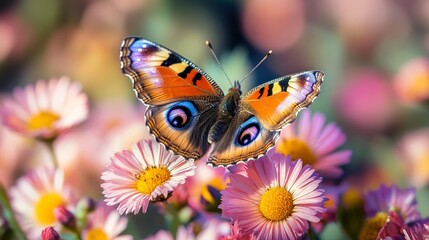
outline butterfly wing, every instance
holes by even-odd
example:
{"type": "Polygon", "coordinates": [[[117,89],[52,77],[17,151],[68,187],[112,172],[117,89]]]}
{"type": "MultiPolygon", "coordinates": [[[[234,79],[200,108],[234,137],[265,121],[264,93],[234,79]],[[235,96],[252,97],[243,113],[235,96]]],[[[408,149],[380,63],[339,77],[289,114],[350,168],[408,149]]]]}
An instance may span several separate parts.
{"type": "Polygon", "coordinates": [[[208,165],[217,166],[221,165],[226,166],[250,159],[255,158],[265,153],[269,148],[273,147],[279,135],[280,131],[271,131],[264,129],[255,116],[251,112],[244,110],[246,111],[240,111],[232,120],[229,127],[218,142],[213,143],[213,147],[208,159],[208,165]]]}
{"type": "Polygon", "coordinates": [[[320,71],[309,71],[285,76],[271,81],[261,85],[253,89],[243,96],[242,101],[242,105],[256,116],[265,129],[270,130],[278,130],[282,128],[287,124],[292,122],[296,117],[297,113],[302,109],[309,106],[319,94],[321,85],[323,81],[324,73],[320,71]]]}
{"type": "Polygon", "coordinates": [[[133,82],[133,86],[137,96],[149,106],[146,112],[146,122],[151,132],[157,140],[176,153],[185,157],[197,159],[207,151],[209,145],[207,141],[208,130],[216,117],[216,110],[223,96],[222,90],[205,72],[185,58],[174,52],[160,45],[145,39],[134,37],[129,37],[124,40],[121,47],[121,69],[133,82]]]}
{"type": "Polygon", "coordinates": [[[185,58],[174,52],[160,45],[145,39],[136,37],[128,37],[123,42],[121,48],[121,68],[124,74],[128,76],[133,82],[134,88],[138,97],[145,103],[149,105],[160,105],[180,100],[185,100],[194,99],[197,101],[219,101],[223,97],[223,93],[219,86],[200,68],[185,58]]]}
{"type": "Polygon", "coordinates": [[[310,105],[319,93],[324,74],[319,71],[309,71],[279,78],[261,85],[253,89],[241,98],[239,113],[231,120],[231,125],[219,141],[215,142],[207,163],[214,165],[229,165],[252,158],[256,158],[265,153],[269,148],[273,147],[279,135],[281,129],[296,118],[297,113],[302,109],[310,105]]]}

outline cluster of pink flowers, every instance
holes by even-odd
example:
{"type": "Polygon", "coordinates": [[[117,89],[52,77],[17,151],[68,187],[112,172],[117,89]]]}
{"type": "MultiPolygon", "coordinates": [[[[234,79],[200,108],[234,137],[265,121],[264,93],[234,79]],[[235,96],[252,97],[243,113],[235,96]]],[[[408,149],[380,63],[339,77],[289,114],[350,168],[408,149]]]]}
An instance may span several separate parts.
{"type": "MultiPolygon", "coordinates": [[[[142,131],[140,139],[113,153],[99,173],[101,190],[91,196],[98,199],[93,200],[79,192],[66,175],[65,167],[69,164],[59,161],[53,143],[61,143],[61,137],[88,118],[88,98],[82,91],[80,85],[64,77],[16,89],[11,96],[5,97],[1,109],[1,118],[4,126],[25,136],[33,138],[46,145],[51,153],[52,163],[36,167],[17,179],[8,193],[14,218],[5,220],[17,222],[11,225],[17,236],[23,235],[30,239],[58,239],[73,236],[79,239],[133,239],[132,235],[121,233],[128,228],[129,216],[122,216],[130,213],[148,216],[144,221],[151,221],[150,217],[157,213],[164,217],[168,230],[160,227],[144,235],[149,239],[299,239],[321,233],[328,222],[338,222],[347,234],[357,236],[361,239],[383,239],[390,237],[404,239],[426,239],[429,235],[429,220],[421,217],[417,207],[416,193],[414,189],[400,189],[394,185],[390,187],[382,186],[376,191],[353,190],[344,184],[336,184],[343,175],[342,166],[350,162],[351,150],[341,149],[346,140],[346,134],[334,123],[327,123],[323,114],[304,110],[295,122],[284,129],[277,144],[262,157],[226,168],[213,168],[206,165],[206,156],[194,162],[174,154],[142,131]],[[348,219],[356,219],[354,224],[348,226],[348,219]],[[336,213],[341,209],[342,215],[336,213]]],[[[113,128],[121,121],[115,120],[105,124],[95,121],[104,129],[113,128]]],[[[96,141],[103,141],[96,132],[96,141]]],[[[83,168],[78,166],[79,171],[85,172],[83,168]]],[[[122,140],[129,143],[129,138],[122,140]]]]}

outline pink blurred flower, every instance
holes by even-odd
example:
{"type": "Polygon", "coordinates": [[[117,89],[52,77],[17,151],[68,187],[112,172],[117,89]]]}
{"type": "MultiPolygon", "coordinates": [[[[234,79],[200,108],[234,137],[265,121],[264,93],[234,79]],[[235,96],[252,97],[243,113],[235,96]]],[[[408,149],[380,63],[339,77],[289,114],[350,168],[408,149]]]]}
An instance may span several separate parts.
{"type": "Polygon", "coordinates": [[[145,240],[159,240],[157,239],[168,240],[219,240],[223,234],[227,234],[229,226],[227,222],[219,220],[215,218],[204,219],[204,223],[197,222],[193,222],[187,226],[180,225],[178,229],[175,237],[168,231],[164,230],[160,230],[155,234],[144,239],[145,240]],[[196,229],[200,229],[196,231],[196,229]]]}
{"type": "Polygon", "coordinates": [[[379,45],[385,41],[393,38],[397,41],[401,40],[406,41],[411,31],[410,21],[405,14],[403,8],[395,2],[384,0],[375,1],[369,0],[353,0],[349,1],[335,0],[324,0],[322,6],[326,7],[327,13],[333,20],[337,27],[337,31],[342,38],[348,50],[356,54],[366,56],[372,56],[379,45]]]}
{"type": "Polygon", "coordinates": [[[13,60],[21,58],[26,53],[33,37],[30,30],[28,25],[23,18],[19,15],[19,11],[14,11],[12,7],[9,9],[3,9],[0,15],[0,35],[2,39],[0,46],[0,63],[4,62],[7,60],[13,60]]]}
{"type": "Polygon", "coordinates": [[[305,19],[304,2],[297,0],[273,0],[265,1],[251,0],[244,3],[242,22],[244,33],[251,43],[262,51],[266,51],[269,49],[276,51],[284,51],[299,41],[304,31],[305,23],[305,19]]]}
{"type": "Polygon", "coordinates": [[[378,234],[378,238],[376,239],[386,239],[390,238],[395,239],[402,239],[403,235],[402,230],[405,226],[405,224],[403,220],[396,211],[389,211],[387,215],[386,221],[385,223],[381,229],[378,234]]]}
{"type": "Polygon", "coordinates": [[[94,211],[89,214],[87,218],[87,225],[83,231],[82,234],[83,239],[95,239],[118,240],[129,240],[133,239],[131,235],[120,235],[126,228],[128,223],[128,219],[124,217],[120,217],[120,215],[116,212],[114,208],[106,206],[104,202],[99,202],[96,207],[94,211]]]}
{"type": "MultiPolygon", "coordinates": [[[[93,105],[89,114],[88,120],[66,134],[62,135],[56,139],[54,147],[57,154],[59,165],[65,172],[65,178],[67,182],[75,191],[80,196],[85,195],[97,199],[101,197],[100,184],[102,183],[100,176],[109,160],[110,157],[123,149],[130,149],[132,144],[136,143],[141,139],[154,139],[149,133],[145,124],[143,103],[136,106],[127,102],[102,102],[93,105]],[[82,145],[82,139],[86,141],[82,145]]],[[[26,163],[25,168],[31,168],[32,166],[49,163],[50,157],[49,152],[43,147],[32,148],[33,152],[25,159],[26,163]]]]}
{"type": "Polygon", "coordinates": [[[296,122],[293,123],[282,130],[279,140],[276,145],[276,151],[285,155],[291,155],[292,160],[301,159],[304,164],[310,165],[324,177],[339,177],[342,173],[340,166],[349,162],[352,151],[348,150],[334,151],[346,141],[346,136],[338,126],[334,123],[330,123],[325,126],[325,117],[320,113],[316,113],[312,116],[310,110],[304,110],[296,122]]]}
{"type": "Polygon", "coordinates": [[[115,154],[111,159],[111,162],[106,166],[106,170],[102,174],[101,179],[105,182],[101,184],[105,196],[105,200],[109,206],[119,204],[117,208],[120,214],[132,212],[137,215],[141,208],[143,213],[146,213],[149,202],[154,202],[167,199],[169,195],[179,184],[183,184],[186,178],[194,174],[195,170],[195,166],[193,160],[186,160],[182,157],[173,155],[173,153],[165,149],[165,147],[154,141],[142,140],[132,146],[132,150],[124,150],[115,154]]]}
{"type": "Polygon", "coordinates": [[[405,225],[402,219],[397,213],[393,211],[387,212],[379,212],[366,220],[361,230],[359,235],[359,239],[375,239],[379,240],[386,239],[405,239],[402,233],[402,229],[406,226],[405,225]]]}
{"type": "Polygon", "coordinates": [[[370,191],[365,195],[365,208],[367,216],[371,217],[380,212],[388,213],[390,211],[394,211],[407,223],[416,220],[420,219],[420,214],[417,208],[416,192],[414,188],[404,189],[400,189],[394,185],[388,187],[382,184],[378,190],[370,191]]]}
{"type": "Polygon", "coordinates": [[[1,117],[4,125],[17,132],[31,137],[43,139],[51,139],[68,129],[80,123],[87,118],[88,110],[88,100],[86,95],[81,90],[81,86],[77,83],[73,83],[66,76],[58,79],[52,79],[48,82],[44,81],[39,81],[34,85],[28,85],[23,88],[19,87],[14,90],[12,96],[4,99],[1,111],[1,117]]]}
{"type": "Polygon", "coordinates": [[[429,100],[429,59],[422,57],[409,60],[402,65],[394,79],[394,87],[396,93],[403,102],[410,104],[417,103],[429,100]]]}
{"type": "Polygon", "coordinates": [[[225,235],[220,238],[220,240],[256,240],[256,238],[253,232],[243,232],[243,231],[240,227],[237,220],[236,220],[230,223],[230,225],[231,231],[229,235],[225,235]]]}
{"type": "Polygon", "coordinates": [[[417,240],[424,239],[429,239],[429,219],[424,219],[410,224],[404,227],[403,232],[404,236],[406,240],[414,240],[419,239],[417,240]]]}
{"type": "Polygon", "coordinates": [[[207,166],[206,161],[206,155],[196,162],[196,166],[195,175],[188,178],[185,184],[185,188],[187,192],[188,202],[189,206],[195,210],[205,212],[207,205],[218,204],[219,199],[215,199],[210,192],[208,188],[213,188],[219,191],[223,190],[226,186],[226,178],[225,180],[226,169],[222,167],[216,168],[211,167],[207,166]]]}
{"type": "Polygon", "coordinates": [[[0,178],[0,182],[4,187],[8,188],[13,182],[17,172],[22,169],[23,164],[21,164],[24,156],[28,153],[28,141],[29,140],[14,132],[13,132],[6,128],[0,123],[0,178]]]}
{"type": "Polygon", "coordinates": [[[368,219],[366,221],[364,225],[360,234],[360,239],[389,239],[422,240],[429,238],[429,230],[428,219],[424,219],[414,222],[407,224],[404,221],[401,217],[396,211],[393,210],[388,212],[380,212],[368,219]]]}
{"type": "Polygon", "coordinates": [[[397,151],[404,161],[403,161],[405,169],[407,170],[409,180],[412,185],[416,187],[422,187],[428,184],[429,182],[429,128],[423,128],[425,129],[420,129],[409,132],[404,136],[400,139],[397,145],[397,151]]]}
{"type": "Polygon", "coordinates": [[[60,206],[66,206],[73,205],[75,200],[69,188],[64,185],[64,179],[63,172],[49,168],[37,168],[18,179],[16,186],[12,187],[10,191],[11,202],[13,209],[20,224],[24,231],[28,234],[27,236],[31,239],[36,239],[39,237],[42,230],[49,226],[59,225],[54,214],[54,209],[60,206]]]}
{"type": "Polygon", "coordinates": [[[229,217],[233,221],[237,220],[244,232],[253,232],[258,238],[265,239],[295,239],[303,235],[309,228],[309,222],[316,222],[320,221],[320,214],[326,210],[323,206],[325,199],[323,190],[318,188],[319,184],[322,180],[308,165],[303,166],[302,160],[292,161],[290,156],[286,157],[271,150],[266,155],[254,161],[247,162],[243,172],[234,172],[229,175],[230,182],[228,184],[226,189],[222,191],[222,202],[219,206],[224,217],[229,217]]]}
{"type": "MultiPolygon", "coordinates": [[[[327,210],[321,214],[321,221],[312,223],[311,225],[314,231],[318,233],[322,232],[325,226],[329,223],[337,221],[337,211],[340,205],[341,205],[340,198],[346,191],[346,185],[340,185],[340,186],[324,184],[323,181],[320,186],[321,189],[325,190],[325,195],[326,200],[323,205],[327,210]]],[[[351,199],[352,202],[355,199],[351,199]]],[[[350,204],[353,205],[353,203],[350,204]]]]}
{"type": "Polygon", "coordinates": [[[339,114],[346,121],[357,131],[362,131],[365,133],[370,133],[382,131],[391,126],[393,122],[395,111],[395,100],[392,87],[384,75],[375,70],[367,69],[361,69],[350,72],[350,77],[346,77],[346,81],[343,86],[339,89],[337,97],[334,103],[339,114]]]}
{"type": "MultiPolygon", "coordinates": [[[[47,44],[41,64],[43,69],[52,75],[65,74],[69,76],[73,79],[78,79],[93,100],[131,97],[129,81],[126,81],[121,73],[118,69],[117,54],[118,56],[118,45],[122,40],[125,34],[123,25],[119,23],[125,19],[117,11],[113,11],[113,14],[118,17],[118,24],[104,16],[90,16],[98,11],[88,12],[82,14],[82,26],[77,28],[75,27],[60,28],[52,34],[47,44]],[[86,56],[82,59],[82,53],[86,56]],[[119,82],[118,79],[124,79],[119,82]]],[[[93,10],[92,2],[87,5],[86,10],[93,10]]],[[[104,8],[109,11],[111,17],[113,6],[104,8]]],[[[94,2],[95,5],[101,6],[108,1],[104,1],[100,3],[94,2]]]]}

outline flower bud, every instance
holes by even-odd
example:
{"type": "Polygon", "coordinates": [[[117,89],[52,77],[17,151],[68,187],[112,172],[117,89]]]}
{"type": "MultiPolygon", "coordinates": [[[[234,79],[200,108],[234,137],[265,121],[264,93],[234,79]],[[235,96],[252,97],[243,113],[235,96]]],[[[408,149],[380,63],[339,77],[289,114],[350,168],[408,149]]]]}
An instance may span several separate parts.
{"type": "Polygon", "coordinates": [[[60,206],[54,209],[54,213],[55,217],[59,223],[60,223],[64,226],[70,229],[75,229],[76,227],[76,219],[73,213],[69,211],[66,207],[62,206],[60,206]]]}
{"type": "Polygon", "coordinates": [[[42,231],[41,236],[42,240],[60,240],[60,236],[58,232],[52,227],[48,227],[43,230],[42,231]]]}

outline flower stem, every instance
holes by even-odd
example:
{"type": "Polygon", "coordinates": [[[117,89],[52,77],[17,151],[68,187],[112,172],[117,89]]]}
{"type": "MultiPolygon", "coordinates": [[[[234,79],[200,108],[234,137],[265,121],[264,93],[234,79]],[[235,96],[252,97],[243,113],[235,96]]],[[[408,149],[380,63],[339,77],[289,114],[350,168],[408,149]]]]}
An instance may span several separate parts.
{"type": "Polygon", "coordinates": [[[50,153],[53,164],[56,170],[57,168],[58,170],[58,160],[55,153],[54,146],[54,140],[52,139],[53,140],[49,140],[43,141],[46,145],[48,148],[49,153],[50,153]]]}
{"type": "Polygon", "coordinates": [[[310,227],[307,234],[308,239],[313,240],[320,240],[320,239],[314,229],[310,226],[310,227]]]}
{"type": "Polygon", "coordinates": [[[4,216],[14,233],[16,238],[17,239],[21,240],[25,240],[27,239],[24,233],[17,222],[12,210],[9,199],[5,190],[2,184],[0,184],[0,202],[2,206],[4,216]]]}

